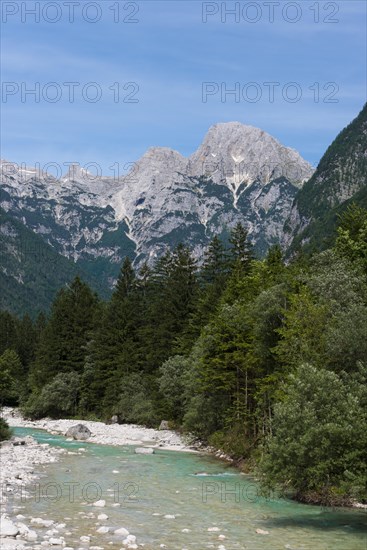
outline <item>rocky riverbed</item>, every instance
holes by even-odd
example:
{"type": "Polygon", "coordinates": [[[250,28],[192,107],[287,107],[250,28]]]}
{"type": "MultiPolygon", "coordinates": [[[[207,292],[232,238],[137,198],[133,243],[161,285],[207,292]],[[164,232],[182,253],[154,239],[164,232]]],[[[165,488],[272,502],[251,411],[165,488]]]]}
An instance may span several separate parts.
{"type": "MultiPolygon", "coordinates": [[[[38,444],[32,437],[16,438],[9,441],[2,442],[0,450],[0,508],[1,512],[0,527],[0,550],[15,549],[21,549],[38,540],[38,534],[31,526],[24,523],[25,517],[18,513],[21,509],[21,502],[30,496],[26,488],[36,483],[41,473],[42,465],[56,462],[65,451],[59,448],[52,447],[47,444],[38,444]]],[[[32,548],[37,547],[32,544],[32,548]]]]}
{"type": "MultiPolygon", "coordinates": [[[[40,550],[45,547],[62,547],[68,550],[65,540],[65,524],[56,524],[52,519],[36,518],[28,518],[28,526],[25,522],[26,518],[20,512],[22,499],[29,498],[27,487],[36,483],[42,473],[41,466],[57,461],[63,453],[68,453],[64,449],[52,447],[47,444],[38,444],[32,437],[14,438],[1,444],[0,455],[1,470],[0,475],[0,497],[1,501],[0,546],[1,550],[34,548],[40,550]]],[[[17,409],[5,407],[1,413],[11,427],[21,427],[41,429],[53,434],[66,435],[69,429],[81,422],[92,434],[86,439],[91,443],[118,446],[127,445],[142,446],[144,450],[152,452],[154,448],[169,450],[193,452],[193,448],[178,434],[170,430],[156,430],[134,425],[105,424],[101,422],[70,420],[58,420],[44,419],[37,421],[31,421],[23,418],[17,409]]],[[[138,548],[135,538],[122,526],[117,534],[121,536],[121,543],[124,548],[138,548]]],[[[80,544],[87,544],[87,540],[82,540],[80,544]]],[[[81,448],[78,453],[82,454],[85,449],[81,448]]],[[[102,503],[96,503],[97,508],[102,503]]]]}
{"type": "MultiPolygon", "coordinates": [[[[49,422],[45,420],[15,431],[19,437],[2,445],[0,450],[2,491],[0,538],[0,550],[16,549],[53,550],[116,550],[135,549],[154,550],[164,547],[168,550],[208,548],[227,550],[290,548],[303,548],[307,550],[330,548],[337,550],[365,548],[361,523],[361,512],[324,510],[287,501],[265,500],[258,496],[256,480],[208,456],[183,452],[166,452],[159,447],[164,432],[156,432],[157,439],[144,439],[147,433],[144,428],[136,427],[141,436],[124,440],[134,441],[130,447],[93,444],[72,440],[36,430],[49,422]],[[47,489],[52,486],[62,488],[61,499],[48,499],[47,489]],[[138,445],[147,450],[156,452],[151,457],[133,453],[138,445]],[[101,494],[89,494],[86,489],[97,486],[101,494]],[[75,486],[75,498],[68,493],[70,485],[75,486]]],[[[13,426],[23,424],[16,411],[6,410],[13,426]]],[[[59,421],[59,433],[78,422],[59,421]]],[[[49,431],[56,433],[50,420],[49,431]]],[[[120,427],[108,425],[107,430],[120,427]]],[[[87,423],[92,430],[95,423],[87,423]]]]}
{"type": "Polygon", "coordinates": [[[170,430],[156,430],[136,425],[118,424],[106,424],[101,422],[78,420],[58,420],[44,419],[36,421],[27,420],[22,417],[17,409],[6,407],[2,410],[2,415],[6,420],[10,426],[24,427],[38,429],[43,429],[51,433],[65,435],[70,428],[76,424],[80,423],[87,427],[91,433],[88,442],[99,444],[114,445],[128,445],[154,447],[165,450],[184,451],[192,452],[195,450],[192,444],[175,432],[170,430]]]}

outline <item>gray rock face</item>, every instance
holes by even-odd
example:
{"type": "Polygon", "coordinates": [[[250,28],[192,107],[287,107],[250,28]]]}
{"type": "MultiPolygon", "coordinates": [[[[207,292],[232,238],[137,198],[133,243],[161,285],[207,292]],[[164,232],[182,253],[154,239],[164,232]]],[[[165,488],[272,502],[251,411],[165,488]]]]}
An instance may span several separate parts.
{"type": "Polygon", "coordinates": [[[192,248],[195,255],[200,259],[204,248],[215,233],[220,233],[240,222],[246,226],[255,245],[263,253],[270,245],[282,239],[284,221],[288,218],[297,190],[313,171],[311,166],[295,151],[282,145],[262,130],[235,122],[214,125],[208,132],[198,150],[188,158],[168,148],[152,147],[135,164],[126,176],[118,178],[95,176],[75,165],[69,167],[64,176],[58,179],[31,168],[22,168],[2,161],[1,206],[5,211],[9,211],[63,255],[93,270],[96,260],[108,284],[112,285],[124,256],[129,255],[139,265],[144,261],[151,263],[168,249],[183,241],[192,248]]]}
{"type": "Polygon", "coordinates": [[[71,437],[76,440],[86,440],[92,435],[91,432],[85,425],[81,424],[77,424],[77,425],[70,427],[67,431],[65,435],[67,437],[71,437]]]}
{"type": "Polygon", "coordinates": [[[240,185],[250,186],[256,179],[265,184],[280,177],[286,178],[297,186],[301,186],[304,181],[309,178],[312,172],[311,166],[294,150],[283,146],[274,138],[262,130],[254,127],[241,124],[237,122],[216,124],[210,128],[201,146],[189,159],[191,175],[201,174],[206,175],[218,183],[224,180],[236,197],[239,193],[240,185]]]}

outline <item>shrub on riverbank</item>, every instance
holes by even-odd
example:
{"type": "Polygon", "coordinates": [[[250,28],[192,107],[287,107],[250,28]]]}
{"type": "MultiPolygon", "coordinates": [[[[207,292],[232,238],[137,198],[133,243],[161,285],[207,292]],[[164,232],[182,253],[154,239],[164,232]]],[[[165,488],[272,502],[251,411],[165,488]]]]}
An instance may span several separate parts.
{"type": "Polygon", "coordinates": [[[37,419],[47,416],[53,418],[72,417],[76,412],[76,406],[79,388],[79,376],[75,373],[60,373],[48,384],[43,387],[40,393],[31,395],[27,402],[21,408],[22,412],[26,418],[37,419]]]}
{"type": "Polygon", "coordinates": [[[357,372],[347,376],[345,372],[339,375],[334,372],[306,365],[299,368],[286,386],[284,400],[275,406],[273,424],[273,436],[269,438],[266,453],[261,465],[263,480],[269,487],[274,488],[280,485],[285,490],[290,487],[294,490],[297,500],[328,505],[345,505],[354,499],[363,500],[367,498],[366,483],[367,469],[365,459],[367,452],[367,437],[365,428],[367,421],[367,368],[361,363],[357,372]]]}

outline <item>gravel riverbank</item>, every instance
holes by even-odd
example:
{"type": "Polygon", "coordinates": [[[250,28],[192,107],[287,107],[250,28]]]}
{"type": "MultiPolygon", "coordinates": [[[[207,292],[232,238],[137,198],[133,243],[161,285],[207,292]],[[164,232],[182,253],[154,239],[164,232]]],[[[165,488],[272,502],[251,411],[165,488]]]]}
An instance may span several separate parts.
{"type": "Polygon", "coordinates": [[[42,472],[42,465],[56,462],[65,451],[59,448],[52,447],[47,444],[39,444],[31,437],[24,438],[14,438],[10,441],[2,442],[0,449],[0,509],[1,513],[0,526],[0,546],[1,550],[15,549],[20,550],[28,547],[35,548],[34,542],[38,540],[38,535],[34,529],[24,523],[25,517],[18,513],[22,510],[22,501],[29,497],[27,487],[37,482],[42,472]]]}
{"type": "Polygon", "coordinates": [[[118,424],[107,424],[100,422],[81,420],[58,420],[44,419],[36,421],[27,420],[22,417],[17,409],[13,409],[5,406],[1,414],[6,420],[10,427],[24,427],[36,429],[43,429],[51,433],[65,435],[68,429],[73,426],[80,423],[86,426],[90,430],[92,435],[88,438],[88,442],[99,444],[114,445],[128,445],[154,447],[167,450],[195,452],[195,448],[176,432],[169,430],[156,430],[136,425],[118,424]]]}

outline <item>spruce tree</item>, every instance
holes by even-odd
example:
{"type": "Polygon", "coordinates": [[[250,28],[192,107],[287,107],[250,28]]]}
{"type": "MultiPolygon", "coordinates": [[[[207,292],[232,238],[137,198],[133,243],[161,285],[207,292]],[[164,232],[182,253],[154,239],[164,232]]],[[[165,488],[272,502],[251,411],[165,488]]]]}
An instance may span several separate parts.
{"type": "Polygon", "coordinates": [[[200,274],[201,279],[205,285],[208,285],[217,283],[222,284],[224,281],[228,272],[228,264],[225,247],[218,236],[214,236],[204,253],[204,259],[200,274]]]}
{"type": "Polygon", "coordinates": [[[117,283],[110,302],[106,306],[100,321],[93,335],[93,339],[89,348],[83,376],[82,407],[87,411],[96,411],[102,415],[113,414],[119,398],[120,389],[126,377],[140,369],[142,352],[140,344],[139,333],[142,315],[139,292],[138,283],[130,258],[126,258],[121,269],[117,283]]]}
{"type": "Polygon", "coordinates": [[[22,392],[24,380],[23,371],[23,366],[17,353],[11,349],[7,349],[0,357],[0,406],[5,405],[14,405],[18,404],[20,396],[22,392]]]}
{"type": "Polygon", "coordinates": [[[231,232],[229,241],[231,246],[230,251],[230,260],[231,268],[242,273],[246,273],[254,256],[253,251],[253,247],[248,238],[248,232],[241,223],[238,223],[231,232]]]}
{"type": "Polygon", "coordinates": [[[95,317],[98,307],[98,298],[80,278],[76,277],[69,286],[60,290],[53,304],[51,314],[44,330],[42,331],[35,361],[32,366],[30,379],[33,390],[38,391],[57,374],[64,372],[73,372],[82,373],[88,344],[95,321],[95,317]]]}
{"type": "Polygon", "coordinates": [[[35,327],[29,315],[25,315],[18,323],[17,332],[17,351],[21,360],[21,361],[27,371],[29,366],[33,361],[35,357],[35,348],[37,344],[37,335],[35,327]]]}
{"type": "Polygon", "coordinates": [[[6,311],[0,311],[0,355],[4,353],[5,350],[10,349],[16,349],[17,345],[17,320],[13,315],[6,311]]]}
{"type": "Polygon", "coordinates": [[[228,260],[225,247],[219,237],[215,236],[209,244],[204,253],[204,261],[199,274],[200,289],[197,295],[194,311],[190,319],[190,323],[187,332],[191,339],[191,345],[193,345],[195,340],[199,337],[201,329],[208,323],[216,311],[221,297],[226,285],[229,273],[228,264],[228,260]]]}

